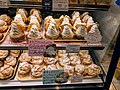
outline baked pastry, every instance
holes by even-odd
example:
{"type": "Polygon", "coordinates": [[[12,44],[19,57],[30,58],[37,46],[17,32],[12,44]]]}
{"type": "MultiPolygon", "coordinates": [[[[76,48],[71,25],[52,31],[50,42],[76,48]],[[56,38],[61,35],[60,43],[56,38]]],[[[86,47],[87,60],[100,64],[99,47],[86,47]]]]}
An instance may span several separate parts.
{"type": "Polygon", "coordinates": [[[3,61],[1,59],[0,62],[0,67],[4,65],[3,61]]]}
{"type": "Polygon", "coordinates": [[[14,70],[12,66],[6,65],[4,65],[4,66],[0,68],[0,79],[6,79],[10,78],[13,74],[14,70]]]}
{"type": "Polygon", "coordinates": [[[56,25],[56,21],[54,20],[52,16],[47,16],[44,20],[44,25],[46,30],[48,26],[47,24],[52,23],[56,25]]]}
{"type": "Polygon", "coordinates": [[[6,22],[8,26],[9,25],[11,24],[11,19],[8,15],[4,14],[0,15],[0,20],[2,20],[6,22]]]}
{"type": "Polygon", "coordinates": [[[41,13],[39,10],[35,9],[31,9],[30,11],[30,15],[32,15],[36,16],[40,24],[42,22],[41,13]]]}
{"type": "Polygon", "coordinates": [[[31,61],[31,57],[27,55],[29,54],[27,53],[22,53],[19,58],[19,61],[22,62],[26,62],[30,63],[31,61]]]}
{"type": "Polygon", "coordinates": [[[93,64],[92,63],[91,56],[89,55],[85,55],[81,57],[82,63],[82,64],[87,65],[93,64]]]}
{"type": "Polygon", "coordinates": [[[25,35],[23,30],[21,28],[23,27],[17,22],[12,22],[11,27],[10,34],[9,34],[12,41],[23,41],[25,39],[25,35]]]}
{"type": "Polygon", "coordinates": [[[10,55],[17,58],[19,56],[21,51],[19,50],[10,50],[10,55]]]}
{"type": "Polygon", "coordinates": [[[42,73],[43,67],[39,65],[33,65],[32,70],[31,68],[31,73],[32,77],[38,78],[42,76],[42,73]]]}
{"type": "Polygon", "coordinates": [[[80,57],[77,55],[71,55],[70,57],[69,55],[70,63],[70,64],[74,66],[78,63],[80,63],[80,57]]]}
{"type": "Polygon", "coordinates": [[[76,30],[76,25],[83,23],[82,22],[80,18],[81,17],[77,17],[74,21],[73,25],[73,29],[76,30]]]}
{"type": "Polygon", "coordinates": [[[66,50],[58,50],[58,57],[64,57],[68,55],[68,53],[66,53],[66,50]]]}
{"type": "Polygon", "coordinates": [[[53,64],[45,66],[45,70],[57,70],[57,69],[56,65],[53,64]]]}
{"type": "Polygon", "coordinates": [[[80,18],[80,13],[78,11],[74,11],[72,14],[72,24],[76,23],[75,22],[76,18],[80,18]]]}
{"type": "Polygon", "coordinates": [[[99,75],[101,71],[101,68],[98,66],[94,64],[92,64],[88,66],[88,74],[89,76],[93,76],[94,77],[99,75]]]}
{"type": "Polygon", "coordinates": [[[2,33],[0,33],[0,40],[2,40],[4,36],[4,34],[2,33]]]}
{"type": "Polygon", "coordinates": [[[15,66],[17,61],[17,59],[16,58],[12,56],[8,56],[6,59],[5,61],[4,59],[4,64],[10,65],[11,66],[15,66]]]}
{"type": "Polygon", "coordinates": [[[38,25],[34,24],[30,24],[28,27],[28,31],[27,38],[30,39],[41,39],[42,37],[41,36],[41,32],[40,32],[42,29],[43,28],[38,25]]]}
{"type": "Polygon", "coordinates": [[[52,64],[56,64],[57,60],[56,58],[51,58],[45,57],[44,60],[45,64],[48,65],[52,64]]]}
{"type": "Polygon", "coordinates": [[[85,12],[80,16],[81,18],[82,19],[85,17],[83,16],[89,15],[89,12],[85,12]]]}
{"type": "Polygon", "coordinates": [[[83,75],[85,69],[84,65],[80,64],[78,65],[76,65],[75,68],[75,74],[78,75],[83,75]]]}
{"type": "Polygon", "coordinates": [[[61,15],[58,20],[57,24],[60,25],[61,25],[64,18],[64,15],[61,15]]]}
{"type": "Polygon", "coordinates": [[[98,29],[98,24],[96,23],[94,23],[90,28],[88,31],[88,33],[91,33],[100,34],[99,27],[98,29]]]}
{"type": "Polygon", "coordinates": [[[70,76],[74,75],[75,69],[74,71],[74,67],[69,65],[65,65],[64,68],[64,72],[68,73],[69,77],[70,76]]]}
{"type": "Polygon", "coordinates": [[[0,20],[0,33],[3,33],[7,31],[8,27],[6,22],[2,20],[0,20]]]}
{"type": "Polygon", "coordinates": [[[48,29],[47,27],[46,30],[45,34],[46,38],[53,39],[57,39],[59,36],[59,30],[58,30],[56,25],[52,23],[49,23],[48,25],[48,29]]]}
{"type": "Polygon", "coordinates": [[[70,65],[70,59],[67,57],[62,57],[60,58],[59,58],[58,62],[61,67],[64,67],[66,65],[70,65]]]}
{"type": "Polygon", "coordinates": [[[88,55],[89,54],[88,50],[80,50],[79,54],[81,57],[85,55],[85,54],[88,55]]]}
{"type": "Polygon", "coordinates": [[[32,59],[31,63],[34,65],[38,65],[36,64],[41,65],[42,65],[44,60],[44,58],[39,56],[33,56],[32,59]]]}
{"type": "Polygon", "coordinates": [[[28,14],[26,10],[24,9],[19,9],[18,7],[16,14],[21,14],[23,17],[23,21],[26,22],[27,22],[27,16],[28,14]]]}
{"type": "Polygon", "coordinates": [[[30,21],[29,25],[32,24],[38,24],[36,25],[40,26],[39,22],[36,16],[32,15],[28,18],[29,23],[30,21]]]}
{"type": "Polygon", "coordinates": [[[18,68],[18,74],[21,75],[28,75],[31,69],[31,65],[27,62],[21,62],[18,68]]]}
{"type": "Polygon", "coordinates": [[[84,23],[87,23],[88,19],[92,16],[89,16],[87,13],[82,19],[83,24],[84,23]]]}
{"type": "Polygon", "coordinates": [[[1,60],[8,56],[9,52],[8,50],[0,50],[0,58],[1,60]]]}

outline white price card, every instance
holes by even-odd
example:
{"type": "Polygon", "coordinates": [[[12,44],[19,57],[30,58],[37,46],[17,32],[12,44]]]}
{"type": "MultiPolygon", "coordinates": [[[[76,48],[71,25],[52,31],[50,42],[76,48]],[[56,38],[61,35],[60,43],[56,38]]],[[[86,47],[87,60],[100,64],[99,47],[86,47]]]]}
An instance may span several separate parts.
{"type": "Polygon", "coordinates": [[[80,47],[80,45],[67,45],[66,48],[66,52],[69,53],[79,53],[80,47]]]}
{"type": "Polygon", "coordinates": [[[69,0],[52,0],[52,11],[68,11],[69,0]]]}
{"type": "Polygon", "coordinates": [[[71,83],[78,82],[82,82],[83,80],[83,76],[77,75],[73,76],[71,76],[71,83]]]}
{"type": "Polygon", "coordinates": [[[99,34],[91,33],[89,33],[85,35],[85,40],[88,42],[100,42],[102,40],[102,36],[99,34]]]}
{"type": "Polygon", "coordinates": [[[9,0],[0,0],[0,8],[3,8],[8,7],[9,3],[9,0]]]}

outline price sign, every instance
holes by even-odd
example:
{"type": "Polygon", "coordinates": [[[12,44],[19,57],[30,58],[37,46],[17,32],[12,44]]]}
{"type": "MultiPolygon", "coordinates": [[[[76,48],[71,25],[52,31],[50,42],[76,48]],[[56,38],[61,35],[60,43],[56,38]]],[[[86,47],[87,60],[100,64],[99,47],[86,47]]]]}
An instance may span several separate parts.
{"type": "Polygon", "coordinates": [[[7,8],[9,4],[9,0],[0,0],[0,8],[5,8],[6,7],[7,8]]]}
{"type": "Polygon", "coordinates": [[[85,40],[88,42],[100,42],[102,40],[102,36],[99,34],[91,33],[89,33],[85,35],[85,40]]]}
{"type": "Polygon", "coordinates": [[[43,56],[46,49],[46,46],[53,43],[53,41],[49,40],[39,40],[29,39],[28,42],[28,50],[29,56],[43,56]]]}
{"type": "Polygon", "coordinates": [[[56,81],[55,81],[58,75],[61,75],[59,74],[64,73],[64,70],[43,70],[42,74],[43,80],[43,84],[47,84],[56,83],[56,81]]]}
{"type": "Polygon", "coordinates": [[[73,76],[71,76],[71,81],[72,83],[77,82],[82,82],[83,80],[83,76],[77,75],[73,76]]]}
{"type": "Polygon", "coordinates": [[[52,9],[52,0],[42,0],[42,10],[45,11],[51,11],[52,9]]]}
{"type": "Polygon", "coordinates": [[[66,52],[69,53],[79,53],[80,47],[80,45],[67,45],[66,48],[66,52]]]}
{"type": "Polygon", "coordinates": [[[68,11],[68,8],[69,0],[51,0],[53,1],[52,4],[52,11],[68,11]]]}

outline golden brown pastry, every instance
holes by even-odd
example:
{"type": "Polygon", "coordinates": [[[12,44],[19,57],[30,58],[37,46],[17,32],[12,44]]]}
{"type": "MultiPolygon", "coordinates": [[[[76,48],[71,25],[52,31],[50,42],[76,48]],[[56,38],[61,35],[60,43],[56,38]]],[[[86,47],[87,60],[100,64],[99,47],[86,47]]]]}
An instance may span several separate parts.
{"type": "Polygon", "coordinates": [[[72,14],[72,24],[76,23],[75,22],[76,18],[80,18],[80,13],[78,11],[74,11],[72,14]]]}
{"type": "Polygon", "coordinates": [[[92,64],[88,66],[88,75],[93,76],[94,77],[99,75],[101,70],[102,69],[98,66],[94,64],[92,64]]]}
{"type": "Polygon", "coordinates": [[[81,57],[86,54],[88,55],[89,54],[88,50],[80,50],[79,54],[80,54],[81,57]]]}
{"type": "Polygon", "coordinates": [[[9,34],[12,41],[23,41],[25,39],[25,35],[23,30],[21,28],[23,27],[17,22],[12,22],[11,27],[10,34],[9,34]]]}
{"type": "Polygon", "coordinates": [[[1,60],[8,56],[9,51],[7,50],[0,50],[0,58],[1,60]]]}
{"type": "Polygon", "coordinates": [[[59,58],[58,62],[60,66],[64,67],[66,65],[70,65],[70,59],[67,57],[62,57],[60,58],[59,58]]]}
{"type": "Polygon", "coordinates": [[[64,18],[64,15],[61,15],[58,20],[57,24],[61,25],[64,18]]]}
{"type": "Polygon", "coordinates": [[[24,9],[19,9],[18,7],[16,14],[21,14],[22,16],[22,18],[24,22],[27,22],[27,16],[28,14],[26,10],[24,9]]]}
{"type": "Polygon", "coordinates": [[[44,67],[46,71],[47,70],[57,70],[57,68],[55,64],[50,64],[52,65],[48,65],[44,67]]]}
{"type": "Polygon", "coordinates": [[[76,64],[80,62],[80,57],[77,55],[71,55],[70,57],[69,55],[70,63],[70,64],[75,66],[76,64]]]}
{"type": "Polygon", "coordinates": [[[38,65],[36,64],[41,65],[42,65],[44,60],[44,58],[39,56],[33,56],[32,59],[31,63],[34,65],[38,65]]]}
{"type": "Polygon", "coordinates": [[[85,18],[83,17],[90,14],[88,13],[90,12],[85,12],[81,15],[81,19],[85,18]]]}
{"type": "Polygon", "coordinates": [[[41,13],[39,10],[35,9],[31,9],[30,11],[30,15],[32,15],[36,16],[40,24],[42,22],[41,13]]]}
{"type": "Polygon", "coordinates": [[[58,57],[63,57],[68,55],[68,53],[66,53],[66,50],[58,50],[58,57]]]}
{"type": "Polygon", "coordinates": [[[94,24],[93,23],[89,29],[88,28],[88,33],[91,33],[100,34],[99,27],[98,29],[98,25],[99,24],[95,23],[94,24]]]}
{"type": "Polygon", "coordinates": [[[9,26],[11,23],[11,18],[7,15],[5,14],[1,14],[3,15],[0,15],[0,20],[1,20],[5,21],[9,26]]]}
{"type": "Polygon", "coordinates": [[[0,62],[0,67],[4,65],[3,61],[1,59],[0,62]]]}
{"type": "Polygon", "coordinates": [[[42,77],[42,73],[43,67],[39,65],[33,65],[32,70],[31,68],[31,73],[32,77],[33,77],[37,78],[42,77]]]}
{"type": "Polygon", "coordinates": [[[10,55],[14,57],[18,57],[19,56],[21,51],[19,50],[10,50],[10,55]]]}
{"type": "Polygon", "coordinates": [[[26,62],[30,63],[31,61],[31,57],[27,55],[29,54],[27,53],[22,53],[19,58],[19,61],[22,62],[26,62]]]}
{"type": "Polygon", "coordinates": [[[75,66],[75,71],[76,75],[83,75],[85,69],[84,65],[80,64],[75,66]]]}
{"type": "Polygon", "coordinates": [[[81,57],[82,63],[82,64],[87,65],[88,65],[92,64],[92,59],[90,55],[85,55],[81,57]]]}
{"type": "Polygon", "coordinates": [[[18,68],[18,74],[21,75],[28,75],[31,69],[31,65],[27,62],[21,62],[18,68]]]}
{"type": "Polygon", "coordinates": [[[28,20],[30,23],[28,24],[36,24],[40,26],[39,22],[36,16],[32,15],[30,16],[29,16],[28,20]]]}
{"type": "Polygon", "coordinates": [[[48,16],[44,19],[44,23],[45,29],[49,26],[46,24],[52,23],[56,25],[56,21],[54,20],[52,16],[48,16]]]}
{"type": "Polygon", "coordinates": [[[52,64],[56,64],[57,60],[56,58],[51,58],[45,57],[44,60],[45,64],[49,65],[52,64]]]}
{"type": "Polygon", "coordinates": [[[69,65],[65,65],[64,68],[64,72],[69,73],[67,74],[71,76],[74,75],[75,69],[74,71],[74,67],[69,65]]]}
{"type": "Polygon", "coordinates": [[[12,56],[8,56],[4,62],[4,64],[12,66],[15,66],[17,61],[17,59],[16,58],[12,56]]]}
{"type": "Polygon", "coordinates": [[[0,68],[0,79],[6,79],[10,78],[13,74],[14,70],[12,66],[6,65],[4,65],[4,66],[0,68]]]}
{"type": "Polygon", "coordinates": [[[8,27],[6,22],[2,20],[0,20],[0,33],[3,33],[7,31],[8,27]]]}
{"type": "Polygon", "coordinates": [[[4,36],[4,34],[0,33],[0,40],[2,40],[4,36]]]}

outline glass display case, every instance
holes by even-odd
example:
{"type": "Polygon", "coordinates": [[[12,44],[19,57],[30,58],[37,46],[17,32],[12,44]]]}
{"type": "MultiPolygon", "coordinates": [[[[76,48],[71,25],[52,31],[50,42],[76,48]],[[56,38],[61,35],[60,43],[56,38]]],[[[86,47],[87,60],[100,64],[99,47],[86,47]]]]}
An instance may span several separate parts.
{"type": "MultiPolygon", "coordinates": [[[[103,4],[101,4],[100,0],[93,0],[94,4],[93,3],[85,2],[87,0],[71,0],[68,8],[68,12],[60,11],[61,12],[55,11],[46,11],[42,10],[42,0],[23,0],[25,1],[10,0],[9,8],[4,8],[0,9],[0,88],[10,88],[8,87],[21,88],[28,87],[28,88],[51,89],[90,89],[94,90],[98,89],[100,90],[105,89],[109,89],[115,70],[118,61],[120,48],[119,47],[120,38],[119,31],[119,22],[115,14],[109,11],[110,4],[110,0],[108,0],[103,4]],[[45,84],[42,74],[43,75],[44,71],[53,71],[55,70],[63,70],[64,74],[61,75],[62,79],[66,77],[67,79],[66,83],[59,80],[55,83],[45,84]],[[32,46],[36,48],[40,47],[40,45],[46,42],[50,44],[46,48],[46,53],[43,53],[45,57],[39,56],[29,56],[31,47],[30,40],[32,40],[32,46]],[[108,52],[110,52],[110,46],[114,47],[114,52],[113,49],[110,58],[107,58],[108,52]],[[52,56],[50,58],[45,56],[52,56]],[[57,51],[52,51],[54,49],[57,51]],[[75,1],[75,3],[71,3],[75,1]],[[108,66],[108,68],[105,67],[108,66]]],[[[35,49],[33,53],[38,53],[40,50],[35,49]]]]}

